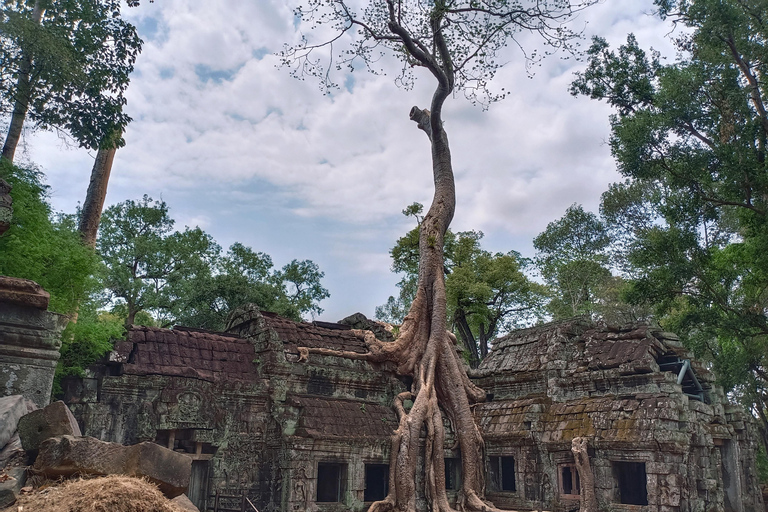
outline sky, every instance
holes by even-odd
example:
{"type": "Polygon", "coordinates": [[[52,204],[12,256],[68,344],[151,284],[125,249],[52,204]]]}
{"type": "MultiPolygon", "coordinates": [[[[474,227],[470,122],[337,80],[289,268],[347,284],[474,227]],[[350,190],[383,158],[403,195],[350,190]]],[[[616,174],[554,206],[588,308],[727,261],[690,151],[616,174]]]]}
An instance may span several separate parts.
{"type": "MultiPolygon", "coordinates": [[[[291,0],[159,0],[124,10],[124,16],[136,25],[144,44],[127,92],[127,112],[133,119],[125,134],[126,146],[116,152],[106,205],[146,195],[166,201],[178,228],[200,226],[225,249],[236,241],[270,255],[278,268],[294,259],[311,259],[320,266],[330,297],[319,304],[325,311],[315,319],[334,322],[357,311],[373,318],[375,307],[397,292],[398,276],[390,272],[389,248],[415,224],[400,211],[414,201],[429,205],[433,191],[428,139],[407,117],[412,105],[427,109],[435,82],[424,71],[411,91],[397,88],[393,75],[378,76],[359,71],[337,77],[343,87],[325,95],[314,81],[293,79],[275,54],[287,43],[296,41],[304,27],[296,27],[291,0]]],[[[457,188],[457,205],[452,230],[482,230],[484,248],[496,252],[517,251],[530,258],[535,255],[531,240],[575,202],[596,213],[602,191],[619,179],[608,145],[610,109],[603,103],[569,94],[568,86],[585,62],[555,54],[527,72],[522,52],[510,46],[505,65],[494,80],[512,94],[483,112],[458,94],[446,102],[443,116],[450,143],[457,188]]],[[[52,132],[25,133],[21,161],[31,161],[45,171],[55,209],[71,212],[84,200],[95,152],[76,147],[52,132]]],[[[653,9],[651,0],[608,0],[581,13],[570,26],[584,33],[583,49],[594,34],[605,37],[615,48],[635,32],[641,45],[674,57],[669,39],[671,27],[650,15],[653,9]]],[[[523,38],[527,49],[539,46],[534,38],[523,38]]]]}

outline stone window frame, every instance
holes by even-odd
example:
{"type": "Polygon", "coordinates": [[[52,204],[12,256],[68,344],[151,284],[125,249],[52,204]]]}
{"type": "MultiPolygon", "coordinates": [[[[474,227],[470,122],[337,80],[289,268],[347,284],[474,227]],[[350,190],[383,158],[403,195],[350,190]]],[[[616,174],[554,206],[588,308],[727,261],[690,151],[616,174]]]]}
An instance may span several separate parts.
{"type": "Polygon", "coordinates": [[[488,456],[488,481],[490,485],[490,491],[496,493],[506,493],[513,494],[518,492],[517,477],[518,469],[517,458],[516,454],[506,453],[495,453],[488,456]],[[512,485],[513,489],[504,489],[504,482],[503,459],[511,459],[513,468],[512,473],[512,485]],[[498,489],[492,480],[492,476],[494,473],[498,475],[498,489]],[[494,472],[494,463],[498,464],[494,472]]]}
{"type": "Polygon", "coordinates": [[[648,478],[647,465],[648,461],[644,459],[637,459],[633,458],[629,459],[622,458],[620,459],[610,459],[610,466],[613,479],[613,502],[617,504],[632,506],[638,506],[640,507],[649,505],[648,496],[648,478]],[[619,471],[619,467],[624,464],[642,464],[642,470],[645,475],[645,479],[643,485],[645,492],[645,503],[626,503],[622,501],[621,492],[621,479],[619,471]]]}
{"type": "Polygon", "coordinates": [[[378,500],[365,500],[365,493],[367,486],[367,474],[368,466],[378,466],[387,468],[386,474],[385,497],[389,490],[389,461],[373,460],[363,460],[363,503],[371,503],[378,500]]]}
{"type": "Polygon", "coordinates": [[[445,489],[449,492],[456,492],[461,489],[462,481],[462,462],[460,457],[452,457],[444,457],[445,475],[445,489]]]}
{"type": "Polygon", "coordinates": [[[580,477],[575,462],[567,462],[565,463],[561,463],[557,465],[557,473],[558,491],[561,497],[573,499],[578,499],[580,496],[580,477]],[[571,479],[570,486],[571,491],[576,491],[574,492],[566,493],[566,486],[564,480],[564,469],[569,469],[571,479]]]}
{"type": "Polygon", "coordinates": [[[349,473],[349,462],[342,460],[332,459],[330,460],[319,460],[316,462],[315,495],[315,503],[320,505],[325,504],[344,503],[349,485],[348,479],[349,473]],[[339,474],[336,489],[336,500],[320,500],[320,484],[321,466],[334,466],[339,468],[339,474]]]}

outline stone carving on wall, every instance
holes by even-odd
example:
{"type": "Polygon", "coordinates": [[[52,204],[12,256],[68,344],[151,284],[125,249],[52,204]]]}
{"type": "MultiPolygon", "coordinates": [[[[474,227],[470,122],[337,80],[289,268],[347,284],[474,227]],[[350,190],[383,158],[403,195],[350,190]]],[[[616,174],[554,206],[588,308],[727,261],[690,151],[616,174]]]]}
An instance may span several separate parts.
{"type": "Polygon", "coordinates": [[[293,478],[294,484],[294,499],[299,502],[306,504],[308,496],[307,487],[307,480],[306,469],[304,465],[301,465],[295,469],[293,478]]]}

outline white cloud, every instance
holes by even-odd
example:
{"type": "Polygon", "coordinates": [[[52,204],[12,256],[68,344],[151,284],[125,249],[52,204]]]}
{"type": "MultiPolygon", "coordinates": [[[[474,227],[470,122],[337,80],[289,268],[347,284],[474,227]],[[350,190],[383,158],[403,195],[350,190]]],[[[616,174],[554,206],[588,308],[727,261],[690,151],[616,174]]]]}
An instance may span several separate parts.
{"type": "MultiPolygon", "coordinates": [[[[427,139],[406,116],[413,105],[427,108],[432,91],[429,76],[409,92],[396,88],[391,77],[355,72],[354,88],[323,96],[312,82],[292,79],[273,54],[295,38],[292,9],[282,0],[194,2],[165,0],[126,11],[139,27],[146,27],[146,42],[128,93],[128,111],[134,119],[126,134],[127,145],[117,153],[107,203],[148,195],[165,198],[179,224],[201,225],[225,247],[235,239],[271,254],[284,263],[294,258],[314,258],[326,272],[326,285],[333,295],[324,304],[331,320],[357,309],[371,315],[375,304],[383,303],[397,279],[390,275],[387,250],[412,223],[398,212],[413,200],[428,204],[433,192],[427,139]]],[[[531,239],[575,201],[596,210],[601,192],[617,178],[607,145],[609,109],[603,104],[568,95],[572,72],[584,64],[552,57],[544,62],[533,79],[528,78],[518,52],[509,51],[510,64],[499,73],[496,83],[514,93],[485,113],[458,97],[447,102],[444,116],[454,158],[458,199],[454,229],[482,229],[496,250],[529,248],[531,239]]],[[[30,157],[46,169],[57,207],[70,211],[84,197],[93,156],[81,150],[62,150],[50,133],[33,136],[30,157]]],[[[583,13],[578,23],[589,20],[584,34],[601,33],[616,46],[633,30],[643,45],[669,49],[659,20],[641,15],[652,3],[646,2],[605,2],[583,13]]]]}

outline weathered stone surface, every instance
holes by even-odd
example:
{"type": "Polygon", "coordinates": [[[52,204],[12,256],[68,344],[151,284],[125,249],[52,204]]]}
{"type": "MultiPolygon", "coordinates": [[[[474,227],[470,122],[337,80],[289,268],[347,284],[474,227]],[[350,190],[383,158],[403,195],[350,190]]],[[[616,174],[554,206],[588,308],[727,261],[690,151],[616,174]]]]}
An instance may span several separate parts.
{"type": "Polygon", "coordinates": [[[200,512],[198,508],[193,504],[185,494],[182,494],[170,500],[182,509],[191,512],[200,512]]]}
{"type": "Polygon", "coordinates": [[[64,402],[57,401],[39,410],[34,411],[22,417],[18,424],[19,433],[24,449],[33,452],[39,449],[41,443],[50,438],[63,435],[80,436],[81,432],[76,420],[64,402]]]}
{"type": "Polygon", "coordinates": [[[19,467],[9,469],[5,472],[0,472],[0,509],[6,508],[15,502],[21,489],[26,482],[26,468],[19,467]]]}
{"type": "Polygon", "coordinates": [[[66,435],[45,440],[40,446],[39,454],[34,465],[34,469],[49,476],[68,476],[74,474],[104,475],[119,474],[130,476],[145,477],[157,485],[165,495],[172,498],[184,493],[188,487],[191,469],[191,458],[172,451],[153,443],[146,442],[131,446],[125,446],[115,443],[106,442],[90,437],[77,437],[66,435]]]}
{"type": "Polygon", "coordinates": [[[18,459],[24,459],[25,454],[17,431],[0,452],[0,469],[11,465],[18,459]]]}
{"type": "Polygon", "coordinates": [[[50,298],[50,294],[46,291],[37,283],[30,280],[5,276],[0,276],[0,302],[4,302],[24,306],[28,306],[43,310],[47,309],[50,298]]]}
{"type": "Polygon", "coordinates": [[[21,417],[27,414],[27,408],[23,396],[19,395],[11,395],[13,396],[0,397],[0,451],[8,443],[13,436],[17,428],[18,423],[21,417]]]}
{"type": "Polygon", "coordinates": [[[48,293],[35,283],[27,280],[0,276],[0,395],[7,396],[20,394],[33,401],[40,407],[48,405],[56,364],[59,358],[60,333],[68,321],[68,317],[46,311],[49,298],[48,293]]]}

